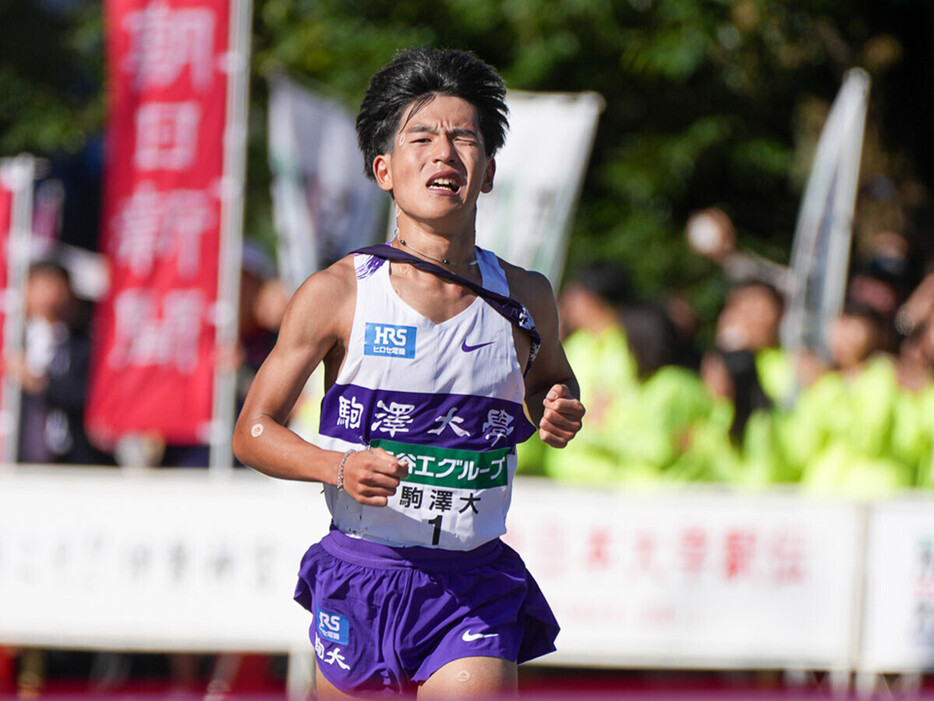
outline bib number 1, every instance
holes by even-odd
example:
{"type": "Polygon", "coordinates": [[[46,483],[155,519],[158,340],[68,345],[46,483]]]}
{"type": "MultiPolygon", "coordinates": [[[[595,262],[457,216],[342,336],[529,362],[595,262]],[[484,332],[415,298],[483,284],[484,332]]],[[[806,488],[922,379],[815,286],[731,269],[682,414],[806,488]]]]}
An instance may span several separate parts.
{"type": "Polygon", "coordinates": [[[440,541],[441,530],[442,526],[442,515],[439,515],[434,518],[427,521],[428,524],[434,526],[432,538],[432,545],[438,545],[440,541]]]}

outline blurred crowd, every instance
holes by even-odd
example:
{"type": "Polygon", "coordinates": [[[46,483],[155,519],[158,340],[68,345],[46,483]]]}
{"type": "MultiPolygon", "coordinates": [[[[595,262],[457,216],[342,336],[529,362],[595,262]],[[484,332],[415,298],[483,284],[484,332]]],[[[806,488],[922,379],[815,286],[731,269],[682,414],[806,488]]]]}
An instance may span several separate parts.
{"type": "MultiPolygon", "coordinates": [[[[583,484],[647,486],[692,482],[718,482],[746,488],[790,483],[812,491],[855,497],[878,496],[894,489],[934,485],[934,261],[919,259],[905,236],[887,229],[872,236],[868,246],[852,255],[842,310],[809,345],[788,341],[789,270],[778,263],[737,250],[732,222],[722,210],[711,208],[694,213],[686,225],[689,248],[719,265],[727,290],[709,339],[703,340],[698,315],[684,298],[674,294],[655,302],[637,296],[626,268],[606,261],[590,262],[573,271],[558,295],[561,334],[588,408],[584,430],[566,451],[551,450],[534,438],[520,449],[520,472],[583,484]]],[[[75,282],[76,264],[61,255],[47,254],[31,263],[26,287],[24,352],[4,358],[4,372],[22,387],[17,461],[24,463],[57,463],[165,467],[207,467],[207,445],[171,445],[155,434],[130,435],[107,451],[89,441],[82,425],[91,353],[89,330],[94,300],[75,282]]],[[[248,241],[243,250],[240,289],[240,332],[237,347],[219,350],[218,361],[237,373],[237,397],[244,398],[253,376],[274,344],[289,292],[265,248],[248,241]]],[[[323,388],[320,373],[314,376],[293,414],[292,428],[313,441],[323,388]]]]}
{"type": "Polygon", "coordinates": [[[721,210],[708,208],[691,216],[686,231],[690,247],[719,264],[728,286],[708,349],[699,347],[697,317],[681,298],[652,303],[636,298],[625,269],[606,262],[587,263],[575,272],[558,298],[567,353],[580,381],[583,401],[588,408],[584,430],[567,450],[555,451],[532,439],[520,452],[520,471],[580,484],[650,487],[693,482],[719,483],[747,489],[789,484],[812,493],[864,498],[883,496],[899,489],[934,485],[934,261],[917,261],[905,236],[889,230],[874,234],[865,252],[852,255],[841,312],[827,320],[814,343],[788,343],[789,271],[779,264],[737,250],[731,221],[721,210]]]}
{"type": "MultiPolygon", "coordinates": [[[[21,388],[16,456],[19,463],[38,464],[115,465],[131,467],[208,467],[210,446],[204,444],[180,445],[169,443],[154,431],[126,436],[112,446],[95,445],[85,432],[84,417],[91,363],[91,330],[95,293],[77,280],[88,275],[89,258],[75,258],[67,253],[72,249],[45,247],[29,266],[24,293],[25,320],[22,350],[3,357],[3,373],[21,388]]],[[[239,338],[235,347],[218,349],[217,361],[235,374],[238,402],[243,399],[255,373],[273,346],[289,296],[284,281],[277,276],[275,263],[262,246],[250,242],[245,245],[242,256],[239,308],[239,338]]]]}

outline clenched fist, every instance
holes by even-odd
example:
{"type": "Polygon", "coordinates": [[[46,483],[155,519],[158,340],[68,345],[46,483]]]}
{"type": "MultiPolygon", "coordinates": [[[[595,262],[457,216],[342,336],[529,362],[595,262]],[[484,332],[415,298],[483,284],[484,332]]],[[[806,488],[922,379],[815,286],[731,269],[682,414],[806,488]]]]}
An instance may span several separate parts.
{"type": "Polygon", "coordinates": [[[563,448],[580,431],[585,410],[581,402],[572,396],[567,386],[563,384],[556,384],[549,391],[543,401],[544,411],[539,428],[539,435],[546,444],[556,448],[563,448]]]}
{"type": "Polygon", "coordinates": [[[401,479],[405,478],[409,472],[408,463],[395,457],[381,448],[374,448],[351,453],[344,461],[342,488],[355,500],[364,505],[381,507],[386,505],[389,497],[395,493],[401,479]]]}

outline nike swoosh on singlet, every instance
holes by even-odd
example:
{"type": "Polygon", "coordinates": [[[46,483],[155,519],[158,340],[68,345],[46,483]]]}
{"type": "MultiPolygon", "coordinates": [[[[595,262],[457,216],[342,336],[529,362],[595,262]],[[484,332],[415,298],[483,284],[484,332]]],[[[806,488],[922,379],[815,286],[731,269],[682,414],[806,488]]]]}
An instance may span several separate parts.
{"type": "Polygon", "coordinates": [[[462,351],[467,353],[475,351],[483,347],[493,344],[495,342],[487,342],[476,345],[469,345],[465,339],[462,343],[461,348],[462,351]]]}
{"type": "Polygon", "coordinates": [[[498,637],[499,634],[479,634],[481,633],[472,634],[468,628],[462,635],[462,640],[466,642],[471,642],[479,639],[493,637],[498,637]]]}

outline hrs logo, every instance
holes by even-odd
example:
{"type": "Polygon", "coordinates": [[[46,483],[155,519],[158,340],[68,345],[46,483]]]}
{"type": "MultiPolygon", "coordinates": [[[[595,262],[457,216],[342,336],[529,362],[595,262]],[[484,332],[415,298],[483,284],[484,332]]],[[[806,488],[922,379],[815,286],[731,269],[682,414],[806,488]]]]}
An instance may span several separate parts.
{"type": "Polygon", "coordinates": [[[364,355],[386,356],[411,359],[415,357],[416,336],[417,328],[409,326],[401,326],[367,322],[365,329],[365,338],[364,355]]]}
{"type": "Polygon", "coordinates": [[[329,641],[342,644],[347,644],[349,639],[349,622],[347,618],[339,614],[331,614],[318,608],[317,613],[318,624],[317,629],[321,637],[329,641]]]}

